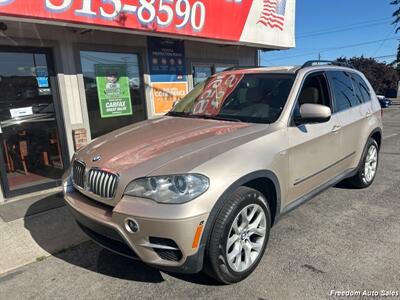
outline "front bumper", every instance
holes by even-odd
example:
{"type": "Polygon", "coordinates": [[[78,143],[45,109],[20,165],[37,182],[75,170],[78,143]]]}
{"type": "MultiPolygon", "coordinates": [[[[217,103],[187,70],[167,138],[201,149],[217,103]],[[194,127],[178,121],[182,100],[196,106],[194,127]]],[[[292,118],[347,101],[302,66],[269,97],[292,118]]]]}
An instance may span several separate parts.
{"type": "MultiPolygon", "coordinates": [[[[188,273],[196,273],[201,271],[203,263],[204,245],[200,243],[196,246],[194,242],[196,236],[200,241],[202,232],[198,235],[198,228],[205,224],[208,214],[197,215],[182,219],[173,219],[169,214],[168,219],[156,218],[149,216],[141,216],[123,213],[127,205],[129,205],[129,211],[141,211],[142,202],[135,203],[132,199],[123,199],[114,207],[105,205],[89,198],[77,191],[71,186],[64,186],[65,195],[64,197],[78,224],[85,233],[95,241],[105,248],[130,258],[139,259],[146,263],[165,270],[188,273]],[[137,222],[139,229],[135,234],[125,225],[129,219],[137,222]]],[[[162,204],[158,204],[158,209],[162,209],[162,204]]]]}

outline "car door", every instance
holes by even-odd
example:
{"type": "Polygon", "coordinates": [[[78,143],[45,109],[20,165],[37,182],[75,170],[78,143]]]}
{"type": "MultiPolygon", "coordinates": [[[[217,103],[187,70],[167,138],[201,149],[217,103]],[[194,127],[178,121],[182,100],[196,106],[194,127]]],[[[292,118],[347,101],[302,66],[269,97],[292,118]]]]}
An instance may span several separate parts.
{"type": "MultiPolygon", "coordinates": [[[[289,202],[295,200],[306,194],[337,175],[338,171],[337,164],[340,159],[340,150],[341,134],[338,116],[333,114],[330,120],[324,123],[306,124],[297,126],[294,122],[288,127],[289,147],[289,181],[290,181],[288,193],[289,197],[289,202]]],[[[332,107],[331,95],[326,76],[324,72],[317,72],[309,75],[305,78],[294,109],[293,116],[299,113],[299,109],[302,104],[309,103],[319,104],[332,107]]]]}
{"type": "Polygon", "coordinates": [[[360,94],[359,87],[355,85],[355,79],[351,72],[341,71],[328,71],[327,73],[329,82],[333,92],[334,108],[335,113],[339,119],[341,130],[342,145],[341,149],[342,171],[344,171],[354,166],[355,160],[359,155],[355,155],[364,147],[360,144],[366,142],[361,140],[363,135],[363,131],[367,126],[368,119],[371,113],[371,106],[364,102],[363,98],[360,94]]]}

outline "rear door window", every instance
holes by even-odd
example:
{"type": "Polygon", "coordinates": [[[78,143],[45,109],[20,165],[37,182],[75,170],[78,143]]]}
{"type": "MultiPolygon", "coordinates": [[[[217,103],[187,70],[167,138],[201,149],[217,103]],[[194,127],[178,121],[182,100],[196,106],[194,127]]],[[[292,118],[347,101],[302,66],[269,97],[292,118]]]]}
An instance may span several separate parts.
{"type": "Polygon", "coordinates": [[[353,83],[353,87],[354,86],[357,99],[362,103],[365,103],[370,101],[371,99],[371,93],[369,88],[365,81],[362,78],[362,77],[357,74],[353,73],[351,75],[353,83]]]}
{"type": "Polygon", "coordinates": [[[334,96],[334,108],[335,112],[340,112],[360,104],[359,100],[356,97],[350,74],[348,72],[338,71],[331,71],[327,72],[329,80],[330,81],[334,96]]]}

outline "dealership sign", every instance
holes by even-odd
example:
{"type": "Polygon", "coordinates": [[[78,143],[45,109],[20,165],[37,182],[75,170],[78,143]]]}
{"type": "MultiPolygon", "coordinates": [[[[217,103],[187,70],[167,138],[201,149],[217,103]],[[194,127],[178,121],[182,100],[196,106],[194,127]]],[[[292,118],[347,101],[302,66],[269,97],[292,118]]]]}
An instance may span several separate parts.
{"type": "Polygon", "coordinates": [[[295,0],[156,0],[36,0],[32,1],[22,0],[0,0],[0,15],[52,21],[66,23],[85,24],[93,26],[102,26],[157,33],[206,39],[212,41],[276,48],[288,48],[294,46],[294,40],[295,0]]]}

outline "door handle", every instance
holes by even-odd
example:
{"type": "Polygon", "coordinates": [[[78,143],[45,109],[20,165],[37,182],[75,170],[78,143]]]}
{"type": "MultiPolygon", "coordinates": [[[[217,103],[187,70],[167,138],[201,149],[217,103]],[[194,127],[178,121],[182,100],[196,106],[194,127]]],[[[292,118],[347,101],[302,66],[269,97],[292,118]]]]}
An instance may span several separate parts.
{"type": "Polygon", "coordinates": [[[369,118],[373,115],[372,114],[371,112],[367,112],[366,115],[367,118],[369,118]]]}
{"type": "Polygon", "coordinates": [[[340,125],[336,125],[332,128],[332,132],[335,133],[339,131],[342,127],[340,125]]]}

